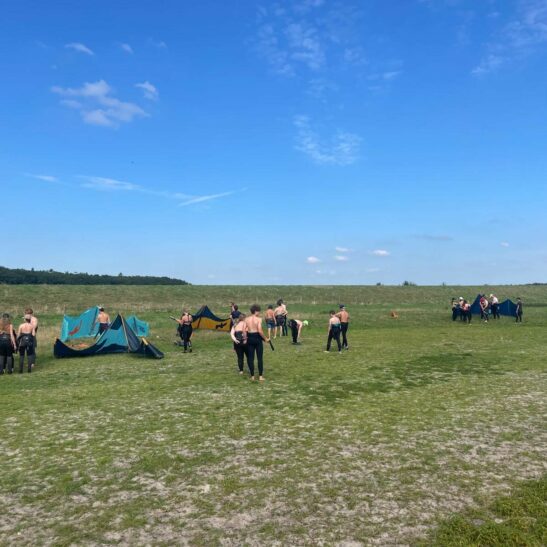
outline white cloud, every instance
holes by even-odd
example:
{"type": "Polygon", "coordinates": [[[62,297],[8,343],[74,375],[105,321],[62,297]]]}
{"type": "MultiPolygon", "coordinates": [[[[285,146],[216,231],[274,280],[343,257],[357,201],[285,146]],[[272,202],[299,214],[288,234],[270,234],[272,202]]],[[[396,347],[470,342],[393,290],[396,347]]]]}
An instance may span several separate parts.
{"type": "Polygon", "coordinates": [[[493,72],[502,66],[504,62],[504,58],[498,55],[489,54],[481,60],[480,64],[475,67],[471,72],[474,75],[482,75],[493,72]]]}
{"type": "Polygon", "coordinates": [[[358,135],[343,131],[338,131],[325,143],[311,126],[309,117],[301,115],[294,118],[294,124],[297,130],[295,149],[307,155],[316,163],[326,165],[337,165],[344,166],[352,164],[357,161],[362,138],[361,139],[358,135]]]}
{"type": "Polygon", "coordinates": [[[154,101],[158,100],[159,94],[158,90],[154,85],[147,81],[144,82],[135,84],[135,88],[136,87],[143,90],[145,99],[146,98],[154,101]]]}
{"type": "Polygon", "coordinates": [[[390,252],[386,250],[381,249],[377,249],[377,250],[372,251],[372,254],[376,256],[383,257],[389,256],[390,254],[390,252]]]}
{"type": "Polygon", "coordinates": [[[123,44],[120,44],[120,48],[127,53],[131,54],[135,53],[134,52],[132,48],[129,44],[125,43],[121,43],[123,44]]]}
{"type": "Polygon", "coordinates": [[[505,248],[511,247],[509,246],[511,245],[507,242],[501,242],[500,245],[505,248]]]}
{"type": "Polygon", "coordinates": [[[308,258],[307,256],[306,262],[309,264],[316,264],[321,262],[321,260],[317,257],[313,256],[309,256],[308,258]]]}
{"type": "Polygon", "coordinates": [[[109,178],[90,176],[83,176],[82,178],[87,181],[81,186],[97,190],[114,191],[139,191],[143,189],[140,186],[132,183],[109,178]]]}
{"type": "Polygon", "coordinates": [[[39,180],[52,183],[53,182],[58,182],[58,178],[54,176],[49,175],[37,174],[33,174],[27,173],[26,176],[29,177],[39,180]]]}
{"type": "Polygon", "coordinates": [[[232,195],[237,191],[231,191],[215,194],[199,196],[196,196],[186,200],[178,205],[182,207],[198,203],[200,203],[225,197],[232,195]]]}
{"type": "Polygon", "coordinates": [[[352,249],[351,249],[344,247],[336,246],[335,249],[337,253],[343,253],[341,254],[352,252],[352,249]]]}
{"type": "Polygon", "coordinates": [[[340,262],[344,262],[349,260],[349,257],[342,255],[335,255],[334,258],[335,260],[340,262]]]}
{"type": "Polygon", "coordinates": [[[122,101],[112,96],[112,89],[105,80],[100,80],[96,82],[86,82],[79,88],[63,88],[59,86],[53,86],[50,91],[65,98],[60,102],[64,106],[79,110],[83,119],[84,123],[101,126],[117,127],[122,123],[128,123],[137,117],[144,117],[148,115],[144,110],[134,103],[122,101]],[[72,99],[77,96],[82,102],[72,99]]]}
{"type": "Polygon", "coordinates": [[[65,48],[74,50],[74,51],[92,56],[94,55],[94,52],[89,48],[83,44],[78,42],[72,42],[74,43],[69,43],[64,46],[65,48]]]}

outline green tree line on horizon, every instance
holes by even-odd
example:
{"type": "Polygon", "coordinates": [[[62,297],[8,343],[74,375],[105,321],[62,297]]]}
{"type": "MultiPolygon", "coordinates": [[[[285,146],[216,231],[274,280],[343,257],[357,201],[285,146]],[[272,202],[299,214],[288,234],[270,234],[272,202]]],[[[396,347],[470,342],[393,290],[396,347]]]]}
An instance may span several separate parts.
{"type": "Polygon", "coordinates": [[[105,275],[82,273],[59,272],[52,270],[40,270],[12,269],[0,266],[0,284],[41,284],[64,285],[189,285],[188,281],[162,276],[150,276],[124,275],[120,273],[117,275],[105,275]]]}

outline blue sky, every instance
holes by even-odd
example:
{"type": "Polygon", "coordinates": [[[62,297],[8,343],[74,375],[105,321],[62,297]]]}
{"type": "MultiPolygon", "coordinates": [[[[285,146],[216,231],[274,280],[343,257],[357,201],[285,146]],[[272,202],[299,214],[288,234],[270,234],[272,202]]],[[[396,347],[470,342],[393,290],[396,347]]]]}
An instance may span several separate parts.
{"type": "Polygon", "coordinates": [[[2,265],[100,273],[170,275],[198,283],[278,284],[401,283],[407,279],[421,284],[508,283],[546,281],[547,236],[547,0],[431,0],[371,1],[297,0],[290,2],[83,1],[79,2],[4,0],[0,9],[0,59],[2,66],[0,141],[0,173],[5,221],[17,236],[4,239],[2,265]]]}

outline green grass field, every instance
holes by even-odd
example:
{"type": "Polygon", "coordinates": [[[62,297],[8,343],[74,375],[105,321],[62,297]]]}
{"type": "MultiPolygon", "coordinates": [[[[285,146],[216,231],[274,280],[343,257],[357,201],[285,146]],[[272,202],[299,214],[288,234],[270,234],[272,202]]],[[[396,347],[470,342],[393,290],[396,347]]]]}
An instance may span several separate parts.
{"type": "Polygon", "coordinates": [[[34,373],[0,377],[0,450],[2,455],[0,541],[1,545],[179,544],[204,545],[546,545],[546,421],[547,287],[162,287],[112,287],[0,286],[1,309],[20,316],[24,307],[31,304],[41,321],[38,362],[34,373]],[[266,351],[264,385],[239,377],[228,334],[198,331],[194,337],[194,353],[184,355],[173,344],[175,332],[168,315],[206,303],[220,316],[228,314],[230,299],[244,308],[255,302],[266,305],[283,296],[292,316],[310,320],[300,346],[290,346],[288,337],[276,341],[276,352],[266,351]],[[125,355],[56,361],[51,354],[63,312],[75,314],[99,302],[112,314],[133,312],[151,323],[151,341],[167,354],[161,362],[125,355]],[[524,323],[516,325],[510,317],[484,325],[475,317],[471,326],[450,321],[450,297],[474,298],[480,289],[524,302],[524,323]],[[325,354],[327,311],[343,301],[352,315],[349,352],[325,354]],[[390,319],[390,310],[398,310],[399,320],[390,319]]]}

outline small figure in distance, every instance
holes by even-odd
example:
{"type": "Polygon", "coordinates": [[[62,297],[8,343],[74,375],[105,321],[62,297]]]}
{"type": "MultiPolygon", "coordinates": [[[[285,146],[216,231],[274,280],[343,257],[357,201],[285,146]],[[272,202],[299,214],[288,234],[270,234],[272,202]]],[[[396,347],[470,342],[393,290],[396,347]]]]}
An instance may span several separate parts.
{"type": "Polygon", "coordinates": [[[482,294],[480,298],[479,303],[481,311],[481,320],[483,320],[486,324],[488,321],[488,310],[489,304],[484,294],[482,294]]]}
{"type": "Polygon", "coordinates": [[[301,332],[303,327],[309,324],[307,320],[302,321],[297,319],[291,319],[289,322],[289,328],[291,329],[292,339],[292,344],[296,345],[300,343],[301,332]]]}
{"type": "Polygon", "coordinates": [[[349,327],[350,314],[347,311],[345,305],[341,304],[339,307],[340,311],[335,315],[340,319],[341,323],[342,347],[348,350],[349,348],[347,338],[347,334],[349,327]]]}
{"type": "Polygon", "coordinates": [[[461,316],[462,314],[462,319],[465,323],[466,320],[468,325],[471,323],[472,317],[471,306],[467,300],[463,300],[462,309],[461,316]]]}
{"type": "Polygon", "coordinates": [[[99,321],[99,327],[98,336],[99,336],[104,332],[109,329],[110,325],[110,319],[109,315],[105,312],[104,307],[100,306],[99,306],[99,313],[97,317],[98,323],[99,321]]]}
{"type": "Polygon", "coordinates": [[[393,310],[392,310],[390,314],[391,318],[396,319],[400,318],[399,317],[399,315],[397,311],[393,310]]]}
{"type": "Polygon", "coordinates": [[[277,338],[277,334],[279,333],[279,337],[284,336],[283,331],[286,320],[286,307],[281,299],[277,301],[277,306],[274,311],[275,321],[276,319],[276,330],[274,335],[274,339],[277,338]]]}
{"type": "Polygon", "coordinates": [[[184,354],[188,349],[191,354],[192,350],[191,338],[193,331],[192,323],[193,319],[192,315],[185,309],[183,309],[181,317],[177,322],[179,323],[179,333],[183,342],[184,354]]]}
{"type": "Polygon", "coordinates": [[[251,376],[251,381],[255,381],[254,368],[254,359],[256,353],[259,376],[259,381],[264,382],[263,369],[264,369],[263,360],[263,341],[268,342],[271,340],[265,337],[262,328],[262,320],[260,316],[261,309],[258,304],[254,304],[250,309],[251,315],[246,317],[245,321],[247,329],[247,353],[248,365],[251,376]]]}
{"type": "Polygon", "coordinates": [[[516,306],[516,310],[515,314],[516,318],[516,322],[522,322],[523,308],[523,304],[521,298],[519,298],[521,297],[517,298],[516,306]]]}
{"type": "Polygon", "coordinates": [[[493,319],[500,319],[499,306],[499,301],[497,297],[493,294],[490,294],[489,299],[490,297],[490,306],[492,314],[493,319]]]}
{"type": "Polygon", "coordinates": [[[466,317],[462,312],[464,304],[464,302],[466,302],[463,297],[459,297],[458,302],[460,310],[460,320],[465,322],[467,318],[466,317]]]}
{"type": "Polygon", "coordinates": [[[38,324],[38,320],[34,315],[33,309],[29,307],[25,309],[25,315],[28,315],[27,314],[31,316],[31,325],[33,326],[35,334],[34,335],[34,347],[36,350],[37,346],[37,338],[38,324]]]}
{"type": "Polygon", "coordinates": [[[19,353],[19,373],[23,373],[24,367],[24,358],[26,352],[27,358],[27,367],[28,373],[31,373],[35,360],[35,329],[32,324],[32,316],[29,314],[25,314],[24,319],[25,322],[20,325],[18,329],[17,338],[19,353]]]}
{"type": "Polygon", "coordinates": [[[0,320],[0,374],[4,374],[4,369],[7,368],[8,374],[12,374],[13,370],[13,354],[16,349],[16,340],[13,328],[9,314],[4,313],[0,320]]]}
{"type": "Polygon", "coordinates": [[[452,321],[456,321],[456,320],[458,316],[461,312],[461,308],[459,302],[454,298],[451,299],[452,320],[452,321]]]}
{"type": "Polygon", "coordinates": [[[331,343],[333,339],[336,341],[338,348],[338,352],[341,353],[342,352],[342,348],[340,340],[341,327],[341,323],[334,310],[331,310],[329,313],[330,317],[328,325],[328,336],[327,347],[325,351],[326,353],[330,352],[331,343]]]}
{"type": "Polygon", "coordinates": [[[239,374],[243,376],[244,366],[244,359],[247,352],[247,328],[245,320],[246,316],[241,312],[236,319],[234,324],[232,327],[230,334],[234,344],[234,350],[237,356],[237,362],[239,370],[239,374]]]}
{"type": "Polygon", "coordinates": [[[268,331],[268,337],[271,338],[273,333],[275,337],[277,326],[275,314],[272,305],[268,305],[266,312],[265,318],[268,331]]]}
{"type": "Polygon", "coordinates": [[[230,314],[232,327],[235,323],[237,318],[239,318],[241,314],[237,305],[233,302],[231,302],[231,312],[230,314]]]}

